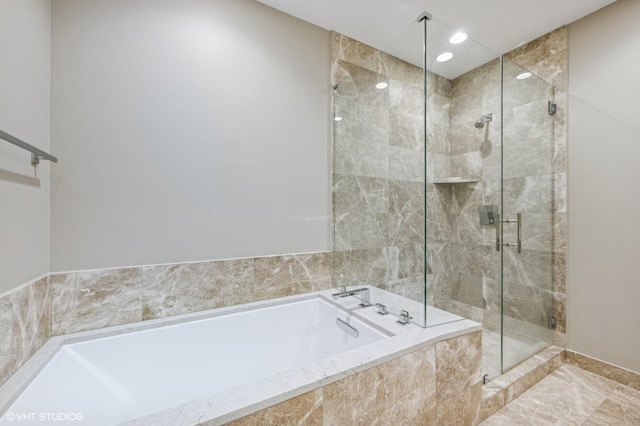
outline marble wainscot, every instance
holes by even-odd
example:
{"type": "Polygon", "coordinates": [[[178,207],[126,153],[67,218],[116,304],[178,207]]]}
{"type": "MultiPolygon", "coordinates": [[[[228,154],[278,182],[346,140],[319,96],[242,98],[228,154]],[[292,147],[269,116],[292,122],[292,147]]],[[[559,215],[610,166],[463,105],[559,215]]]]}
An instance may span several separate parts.
{"type": "MultiPolygon", "coordinates": [[[[480,420],[481,386],[481,329],[478,323],[432,308],[428,310],[429,324],[439,324],[425,329],[415,324],[399,325],[395,314],[379,315],[376,307],[361,308],[357,297],[331,298],[336,289],[315,292],[166,318],[53,337],[0,388],[0,425],[19,414],[21,394],[37,383],[55,361],[58,353],[80,345],[107,342],[148,336],[147,331],[169,331],[165,349],[142,361],[157,363],[165,351],[174,353],[176,347],[188,345],[187,339],[207,340],[208,333],[198,334],[198,324],[227,317],[241,323],[243,316],[288,306],[299,306],[292,312],[294,322],[301,316],[300,307],[317,303],[329,318],[320,323],[336,331],[343,343],[354,337],[336,324],[336,317],[354,325],[365,339],[362,346],[346,346],[340,353],[330,350],[318,359],[309,358],[308,362],[280,369],[267,377],[249,379],[228,389],[214,389],[186,402],[168,400],[163,408],[141,417],[131,416],[124,424],[137,425],[217,425],[231,422],[235,425],[274,423],[335,424],[478,424],[480,420]]],[[[369,286],[372,302],[384,301],[418,311],[418,303],[369,286]]],[[[127,390],[111,376],[96,374],[98,385],[116,391],[115,401],[127,397],[127,390]]],[[[278,338],[282,325],[275,321],[275,337],[267,338],[274,341],[276,358],[290,357],[294,351],[278,338]]],[[[233,354],[233,348],[216,337],[210,342],[211,350],[200,353],[203,359],[213,359],[217,352],[233,354]]],[[[233,370],[243,374],[247,367],[241,360],[238,365],[212,363],[211,368],[226,373],[233,370]]],[[[156,388],[172,386],[150,373],[143,381],[156,388]]],[[[164,369],[181,374],[189,369],[171,359],[164,369]]],[[[268,348],[249,354],[259,364],[269,358],[268,348]]],[[[247,342],[241,329],[228,334],[242,344],[247,342]]],[[[127,345],[120,345],[117,357],[136,356],[135,351],[126,352],[127,345]]],[[[245,320],[248,328],[270,329],[264,324],[245,320]]],[[[321,353],[327,345],[323,339],[315,339],[321,353]]],[[[297,352],[308,351],[313,344],[297,346],[297,352]]],[[[191,372],[204,378],[208,373],[201,370],[191,372]]],[[[288,314],[280,312],[277,316],[282,320],[288,314]]],[[[241,349],[234,358],[243,359],[241,349]]],[[[113,363],[112,356],[102,355],[113,363]]],[[[190,389],[179,389],[188,394],[190,389]]],[[[95,353],[102,354],[104,347],[95,353]]]]}

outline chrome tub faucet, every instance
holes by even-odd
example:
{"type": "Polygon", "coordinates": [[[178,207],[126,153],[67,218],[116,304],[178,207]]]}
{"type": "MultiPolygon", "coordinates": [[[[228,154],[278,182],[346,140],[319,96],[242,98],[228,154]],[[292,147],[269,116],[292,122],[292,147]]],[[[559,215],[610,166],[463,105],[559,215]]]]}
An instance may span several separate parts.
{"type": "Polygon", "coordinates": [[[333,299],[336,299],[340,297],[359,296],[360,300],[360,307],[366,307],[371,306],[370,297],[370,290],[367,288],[360,288],[351,290],[347,290],[345,285],[340,287],[340,292],[332,294],[333,299]]]}

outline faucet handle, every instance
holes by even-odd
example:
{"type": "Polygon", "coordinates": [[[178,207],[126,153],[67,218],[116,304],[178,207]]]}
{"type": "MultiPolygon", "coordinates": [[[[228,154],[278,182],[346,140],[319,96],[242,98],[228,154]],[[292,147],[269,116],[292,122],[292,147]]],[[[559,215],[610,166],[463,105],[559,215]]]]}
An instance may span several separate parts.
{"type": "Polygon", "coordinates": [[[401,310],[400,315],[399,313],[399,318],[396,322],[400,324],[404,325],[408,324],[413,317],[405,310],[401,310]]]}
{"type": "Polygon", "coordinates": [[[386,305],[379,303],[375,303],[375,307],[376,305],[378,307],[378,311],[377,313],[381,315],[386,315],[389,313],[387,308],[386,305]]]}

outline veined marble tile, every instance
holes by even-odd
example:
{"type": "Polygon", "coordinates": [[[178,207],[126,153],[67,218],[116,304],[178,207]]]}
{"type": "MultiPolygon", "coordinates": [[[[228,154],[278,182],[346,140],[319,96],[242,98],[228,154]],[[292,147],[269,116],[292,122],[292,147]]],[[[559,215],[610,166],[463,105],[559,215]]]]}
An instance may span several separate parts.
{"type": "Polygon", "coordinates": [[[407,214],[409,213],[424,214],[425,198],[425,188],[423,182],[417,182],[398,180],[390,180],[388,183],[389,212],[393,214],[407,214]]]}
{"type": "Polygon", "coordinates": [[[519,139],[530,140],[554,134],[555,116],[548,115],[548,100],[535,100],[528,103],[520,105],[504,111],[504,123],[504,140],[514,140],[519,139]]]}
{"type": "MultiPolygon", "coordinates": [[[[434,123],[428,120],[427,123],[427,153],[434,153],[444,155],[449,153],[450,147],[450,135],[452,135],[448,128],[445,128],[442,124],[434,123]]],[[[392,131],[391,141],[393,141],[393,128],[392,131]]]]}
{"type": "Polygon", "coordinates": [[[614,396],[605,400],[591,416],[585,421],[584,426],[603,426],[636,425],[640,424],[640,401],[627,398],[624,395],[616,394],[614,396]]]}
{"type": "Polygon", "coordinates": [[[434,73],[430,71],[427,71],[427,84],[428,90],[443,96],[446,98],[451,98],[451,80],[434,73]]]}
{"type": "Polygon", "coordinates": [[[422,121],[424,110],[424,98],[425,94],[422,87],[415,87],[398,80],[390,79],[388,88],[389,104],[390,112],[406,114],[418,117],[422,121]]]}
{"type": "Polygon", "coordinates": [[[254,259],[254,275],[255,285],[254,300],[260,300],[328,289],[332,287],[333,253],[328,252],[324,253],[302,254],[284,256],[262,257],[254,259]]]}
{"type": "Polygon", "coordinates": [[[450,156],[451,162],[451,176],[460,177],[467,179],[479,179],[482,174],[482,168],[483,162],[479,151],[469,152],[450,156]]]}
{"type": "MultiPolygon", "coordinates": [[[[412,64],[406,62],[390,55],[388,55],[388,75],[392,78],[402,81],[403,83],[423,90],[424,84],[424,76],[423,69],[412,64]]],[[[437,87],[439,91],[446,91],[446,82],[437,81],[437,87]]],[[[447,79],[441,78],[443,80],[447,79]]]]}
{"type": "Polygon", "coordinates": [[[383,288],[386,283],[389,272],[389,263],[388,256],[390,255],[384,248],[374,248],[372,249],[356,250],[336,251],[334,258],[334,276],[335,286],[352,286],[368,284],[383,288]]]}
{"type": "Polygon", "coordinates": [[[389,181],[386,179],[340,174],[334,174],[333,201],[333,205],[334,213],[340,214],[352,212],[385,213],[389,211],[390,207],[390,196],[397,197],[404,194],[398,191],[389,189],[389,181]]]}
{"type": "Polygon", "coordinates": [[[437,424],[460,424],[473,425],[479,423],[480,417],[481,395],[481,371],[482,361],[481,332],[478,332],[436,343],[436,354],[437,424]]]}
{"type": "Polygon", "coordinates": [[[503,174],[505,179],[509,179],[521,177],[541,175],[551,175],[554,173],[555,157],[555,152],[556,148],[554,134],[548,134],[535,139],[521,138],[505,138],[504,143],[504,165],[503,174]]]}
{"type": "Polygon", "coordinates": [[[454,281],[452,287],[452,298],[460,302],[479,308],[484,308],[483,297],[483,276],[477,276],[464,273],[456,273],[457,277],[454,281]]]}
{"type": "Polygon", "coordinates": [[[450,149],[448,154],[455,155],[471,152],[479,152],[482,145],[485,140],[487,126],[483,129],[479,129],[475,128],[474,123],[480,116],[471,121],[453,124],[451,127],[450,144],[450,149]]]}
{"type": "Polygon", "coordinates": [[[357,66],[351,63],[335,57],[332,57],[331,64],[331,80],[333,86],[338,85],[346,79],[350,77],[351,73],[357,66]]]}
{"type": "Polygon", "coordinates": [[[221,307],[254,301],[253,259],[240,259],[234,260],[175,264],[143,267],[143,286],[142,293],[143,315],[144,320],[200,311],[221,307]]]}
{"type": "Polygon", "coordinates": [[[564,90],[567,88],[567,27],[562,27],[506,54],[508,59],[525,68],[554,86],[564,90]]]}
{"type": "Polygon", "coordinates": [[[504,63],[504,95],[503,100],[505,109],[507,109],[530,102],[530,101],[543,99],[547,101],[552,99],[554,89],[552,85],[535,75],[525,79],[518,80],[516,76],[528,71],[510,61],[506,60],[504,63]]]}
{"type": "MultiPolygon", "coordinates": [[[[424,142],[423,118],[421,114],[407,114],[402,112],[391,110],[388,117],[389,123],[389,144],[396,147],[418,151],[424,151],[425,140],[424,142]]],[[[431,142],[436,142],[440,146],[446,142],[442,127],[443,126],[439,126],[438,133],[434,132],[436,128],[432,127],[432,131],[429,136],[431,142]]]]}
{"type": "Polygon", "coordinates": [[[418,277],[424,275],[425,267],[428,269],[428,265],[425,265],[424,256],[424,244],[414,244],[410,245],[386,247],[383,250],[384,256],[387,262],[387,273],[386,280],[399,280],[418,277]]]}
{"type": "Polygon", "coordinates": [[[142,268],[124,268],[87,271],[74,273],[54,274],[50,276],[53,293],[53,301],[52,334],[57,335],[106,327],[134,322],[142,320],[142,268]]]}
{"type": "Polygon", "coordinates": [[[15,367],[18,368],[34,354],[47,340],[51,335],[52,313],[52,292],[49,277],[45,277],[11,293],[11,305],[13,313],[12,338],[12,357],[15,361],[15,367]]]}
{"type": "Polygon", "coordinates": [[[441,124],[447,128],[450,124],[451,99],[436,93],[428,92],[427,103],[427,122],[431,122],[435,124],[441,124]]]}
{"type": "MultiPolygon", "coordinates": [[[[300,425],[319,426],[323,425],[323,395],[322,388],[320,388],[291,399],[232,422],[228,423],[229,426],[251,426],[274,425],[300,425]]],[[[209,424],[206,422],[201,425],[209,424]]]]}
{"type": "Polygon", "coordinates": [[[400,214],[390,215],[388,223],[388,244],[391,246],[398,246],[419,244],[424,243],[425,234],[424,215],[416,213],[404,213],[400,214]]]}
{"type": "Polygon", "coordinates": [[[425,299],[425,279],[424,275],[396,280],[392,280],[387,282],[386,290],[398,295],[402,296],[420,303],[423,303],[425,299]]]}
{"type": "Polygon", "coordinates": [[[341,251],[346,250],[374,248],[384,247],[388,245],[391,219],[389,213],[377,213],[373,214],[359,213],[344,213],[335,215],[335,250],[341,251]]]}
{"type": "Polygon", "coordinates": [[[377,51],[373,48],[348,37],[335,32],[331,32],[331,48],[332,56],[360,66],[366,65],[368,59],[377,51]]]}
{"type": "Polygon", "coordinates": [[[10,294],[0,298],[0,384],[4,383],[13,373],[15,370],[15,360],[12,351],[13,311],[10,294]]]}
{"type": "Polygon", "coordinates": [[[381,365],[323,387],[323,395],[324,423],[328,425],[347,425],[351,424],[372,425],[407,424],[435,425],[436,402],[435,398],[436,380],[435,376],[436,364],[434,347],[430,346],[381,365]]]}
{"type": "Polygon", "coordinates": [[[640,374],[581,354],[571,351],[567,351],[567,363],[578,367],[587,371],[609,379],[634,389],[640,391],[640,374]]]}
{"type": "Polygon", "coordinates": [[[338,131],[335,144],[334,165],[336,174],[344,174],[382,178],[389,178],[389,145],[378,143],[372,143],[346,138],[338,131]]]}
{"type": "Polygon", "coordinates": [[[389,148],[389,178],[397,180],[419,182],[424,182],[425,178],[424,153],[419,151],[391,146],[389,148]]]}
{"type": "Polygon", "coordinates": [[[475,121],[483,115],[493,111],[484,111],[481,105],[480,109],[478,106],[485,93],[495,92],[500,90],[500,72],[499,61],[495,59],[451,81],[452,113],[452,122],[464,122],[475,121]]]}

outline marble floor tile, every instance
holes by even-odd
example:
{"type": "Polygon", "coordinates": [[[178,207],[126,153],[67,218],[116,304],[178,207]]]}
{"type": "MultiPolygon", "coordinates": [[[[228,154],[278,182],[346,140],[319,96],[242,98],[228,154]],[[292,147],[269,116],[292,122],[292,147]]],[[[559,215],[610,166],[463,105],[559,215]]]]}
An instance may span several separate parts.
{"type": "Polygon", "coordinates": [[[636,390],[568,364],[564,364],[544,379],[483,422],[482,426],[505,425],[625,425],[640,425],[640,392],[636,390]]]}

